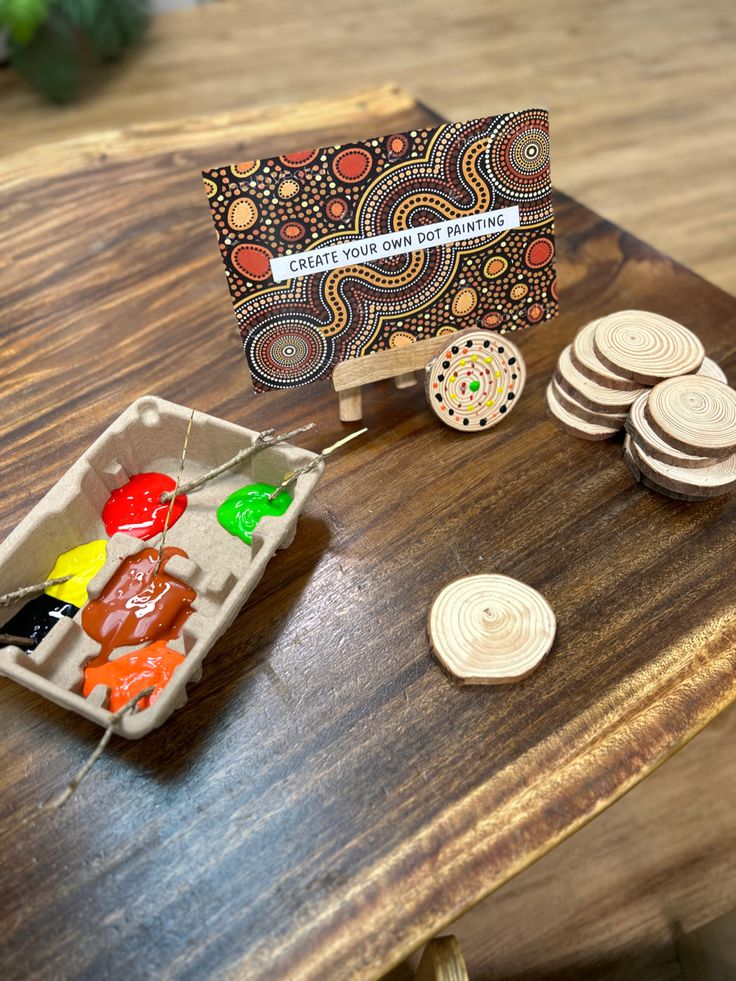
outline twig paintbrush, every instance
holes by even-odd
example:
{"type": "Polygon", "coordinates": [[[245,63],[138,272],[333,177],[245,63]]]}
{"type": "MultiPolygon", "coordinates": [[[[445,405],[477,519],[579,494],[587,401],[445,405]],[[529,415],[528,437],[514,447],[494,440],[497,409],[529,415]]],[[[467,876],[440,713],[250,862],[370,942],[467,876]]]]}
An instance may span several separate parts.
{"type": "Polygon", "coordinates": [[[71,579],[73,575],[69,575],[62,577],[52,578],[36,584],[20,588],[0,596],[0,608],[6,607],[17,601],[29,596],[41,593],[48,587],[64,583],[71,579]]]}
{"type": "Polygon", "coordinates": [[[114,733],[117,722],[128,712],[133,711],[141,700],[154,692],[156,686],[151,686],[138,693],[128,702],[112,715],[106,729],[97,746],[63,791],[56,797],[47,802],[42,808],[43,811],[55,811],[66,803],[75,792],[82,781],[90,771],[103,752],[114,733]]]}
{"type": "Polygon", "coordinates": [[[330,446],[324,449],[312,460],[307,464],[287,476],[277,488],[268,496],[267,500],[272,501],[281,493],[288,489],[297,480],[300,475],[310,472],[317,467],[322,460],[335,451],[347,443],[368,431],[366,427],[351,434],[339,440],[330,446]]]}
{"type": "Polygon", "coordinates": [[[34,641],[32,638],[22,637],[6,633],[0,633],[0,645],[11,645],[21,647],[28,647],[33,645],[34,641]]]}
{"type": "Polygon", "coordinates": [[[310,423],[278,436],[273,435],[274,429],[261,432],[251,446],[244,449],[223,464],[183,484],[174,491],[168,491],[161,495],[161,503],[166,503],[173,500],[175,496],[182,494],[188,494],[248,459],[253,455],[261,451],[286,441],[299,434],[315,428],[315,423],[310,423]]]}
{"type": "Polygon", "coordinates": [[[187,453],[189,440],[195,411],[196,410],[192,409],[185,435],[178,472],[175,483],[175,487],[172,492],[165,520],[156,563],[153,574],[154,579],[158,575],[163,558],[166,536],[170,521],[175,499],[179,492],[179,488],[187,453]]]}

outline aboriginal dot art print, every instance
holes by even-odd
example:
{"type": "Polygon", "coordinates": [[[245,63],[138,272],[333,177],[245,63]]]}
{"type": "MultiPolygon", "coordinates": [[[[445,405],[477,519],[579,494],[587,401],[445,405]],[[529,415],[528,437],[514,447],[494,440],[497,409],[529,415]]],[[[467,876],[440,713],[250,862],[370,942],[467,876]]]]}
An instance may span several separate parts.
{"type": "Polygon", "coordinates": [[[256,391],[295,387],[329,376],[338,361],[405,346],[429,338],[477,327],[503,333],[547,321],[557,313],[548,116],[542,109],[527,110],[388,136],[363,142],[238,163],[206,171],[203,176],[246,357],[256,391]],[[367,249],[366,242],[390,235],[415,244],[423,226],[450,228],[455,240],[383,256],[367,249]],[[271,262],[288,255],[311,270],[278,282],[271,262]],[[351,265],[319,267],[319,254],[331,251],[355,257],[351,265]],[[514,225],[493,225],[493,215],[514,208],[514,225]]]}

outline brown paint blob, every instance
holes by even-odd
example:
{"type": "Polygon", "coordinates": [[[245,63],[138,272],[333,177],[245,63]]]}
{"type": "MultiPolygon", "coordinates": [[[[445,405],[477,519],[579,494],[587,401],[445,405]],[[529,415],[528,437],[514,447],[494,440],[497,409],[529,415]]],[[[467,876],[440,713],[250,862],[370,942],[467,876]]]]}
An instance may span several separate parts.
{"type": "Polygon", "coordinates": [[[173,555],[189,556],[181,548],[165,548],[159,573],[153,576],[159,552],[155,548],[147,548],[125,559],[106,585],[98,598],[87,603],[82,612],[82,626],[86,633],[101,645],[100,653],[87,665],[94,667],[106,663],[113,649],[177,637],[191,613],[196,594],[192,588],[165,573],[165,565],[173,555]]]}

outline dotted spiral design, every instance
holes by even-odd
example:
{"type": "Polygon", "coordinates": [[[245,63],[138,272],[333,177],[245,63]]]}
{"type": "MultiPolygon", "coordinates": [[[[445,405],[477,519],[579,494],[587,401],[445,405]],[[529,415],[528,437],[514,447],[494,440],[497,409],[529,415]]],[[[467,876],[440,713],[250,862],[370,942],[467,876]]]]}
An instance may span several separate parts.
{"type": "Polygon", "coordinates": [[[687,454],[677,449],[667,442],[653,429],[648,420],[646,408],[649,396],[649,391],[645,391],[633,404],[625,424],[627,432],[640,449],[654,459],[671,465],[692,468],[707,466],[713,462],[712,457],[687,454]]]}
{"type": "Polygon", "coordinates": [[[572,343],[571,352],[572,362],[579,372],[597,384],[621,391],[632,391],[641,389],[639,384],[612,371],[602,362],[596,353],[594,343],[594,334],[600,320],[594,320],[582,328],[577,334],[572,343]]]}
{"type": "Polygon", "coordinates": [[[612,314],[601,319],[596,326],[593,338],[595,352],[600,360],[613,372],[644,384],[654,384],[662,380],[697,371],[703,362],[704,352],[701,342],[692,332],[682,325],[661,315],[645,311],[627,310],[612,314]]]}
{"type": "Polygon", "coordinates": [[[509,577],[496,574],[482,574],[461,578],[444,587],[435,600],[430,610],[428,627],[431,644],[438,659],[453,676],[465,683],[507,683],[522,679],[535,669],[553,645],[556,629],[555,616],[548,602],[533,588],[509,577]]]}
{"type": "Polygon", "coordinates": [[[700,375],[687,375],[662,382],[652,389],[646,405],[647,418],[652,427],[666,442],[687,453],[704,454],[716,457],[728,455],[736,450],[736,391],[719,381],[700,375]]]}
{"type": "Polygon", "coordinates": [[[526,374],[523,358],[518,350],[506,337],[482,330],[474,330],[452,336],[449,344],[427,367],[425,385],[428,401],[437,416],[448,426],[464,432],[478,432],[497,424],[512,410],[523,390],[526,374]]]}
{"type": "Polygon", "coordinates": [[[326,373],[333,362],[335,350],[334,341],[323,336],[314,326],[295,320],[290,323],[284,317],[281,321],[265,322],[246,336],[244,345],[253,376],[257,383],[270,388],[282,388],[294,386],[296,379],[302,379],[300,384],[314,381],[326,373]]]}

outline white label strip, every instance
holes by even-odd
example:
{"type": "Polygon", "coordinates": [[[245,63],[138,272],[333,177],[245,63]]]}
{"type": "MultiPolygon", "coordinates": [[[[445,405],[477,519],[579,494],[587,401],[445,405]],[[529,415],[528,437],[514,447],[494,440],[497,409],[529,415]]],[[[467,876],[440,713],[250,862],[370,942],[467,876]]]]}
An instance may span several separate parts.
{"type": "Polygon", "coordinates": [[[452,219],[395,232],[374,236],[273,258],[269,261],[274,281],[279,282],[341,267],[369,262],[379,259],[431,248],[485,235],[493,235],[520,226],[519,208],[515,206],[457,219],[452,219]]]}

